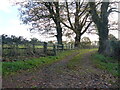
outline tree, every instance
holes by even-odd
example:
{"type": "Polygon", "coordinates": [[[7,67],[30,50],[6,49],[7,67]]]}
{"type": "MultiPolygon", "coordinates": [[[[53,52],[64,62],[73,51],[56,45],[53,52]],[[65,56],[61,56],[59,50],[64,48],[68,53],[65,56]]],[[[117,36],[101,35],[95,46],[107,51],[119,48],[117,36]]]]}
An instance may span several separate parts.
{"type": "Polygon", "coordinates": [[[2,34],[1,38],[2,36],[2,44],[7,44],[8,42],[7,37],[8,39],[8,36],[4,34],[2,34]]]}
{"type": "Polygon", "coordinates": [[[109,8],[109,4],[110,4],[109,0],[107,0],[107,2],[104,1],[106,0],[104,0],[99,4],[102,6],[99,6],[100,10],[98,14],[98,10],[97,10],[95,1],[93,0],[93,2],[89,2],[90,9],[90,13],[92,17],[93,22],[95,23],[98,30],[99,40],[99,48],[98,52],[102,54],[107,55],[107,52],[108,48],[107,50],[108,36],[109,31],[108,26],[108,17],[112,10],[112,8],[109,8]]]}
{"type": "Polygon", "coordinates": [[[84,37],[81,39],[81,43],[82,47],[87,48],[89,48],[91,45],[91,39],[90,41],[89,37],[84,37]]]}
{"type": "Polygon", "coordinates": [[[81,42],[90,43],[92,42],[90,40],[89,37],[84,37],[81,39],[81,42]]]}
{"type": "Polygon", "coordinates": [[[4,44],[8,44],[12,45],[13,43],[16,44],[24,44],[30,42],[21,36],[17,37],[13,35],[9,36],[4,34],[2,36],[2,43],[4,44]]]}
{"type": "Polygon", "coordinates": [[[75,47],[79,47],[80,43],[81,37],[87,30],[91,24],[92,22],[92,20],[91,22],[89,18],[88,7],[88,3],[83,2],[85,1],[75,2],[67,2],[67,0],[66,0],[63,11],[64,11],[64,16],[62,13],[61,17],[61,21],[63,25],[72,30],[73,30],[76,35],[75,38],[75,47]],[[65,13],[66,11],[66,15],[65,13]]]}
{"type": "Polygon", "coordinates": [[[38,41],[38,39],[36,38],[31,38],[31,41],[29,41],[33,44],[37,43],[38,41]]]}
{"type": "Polygon", "coordinates": [[[58,44],[62,44],[62,28],[60,22],[61,24],[60,19],[60,11],[59,2],[45,2],[45,5],[49,11],[51,17],[56,25],[56,29],[57,33],[56,37],[57,37],[58,44]],[[55,9],[54,10],[54,8],[55,8],[55,9]]]}
{"type": "Polygon", "coordinates": [[[108,39],[111,40],[115,41],[118,40],[113,34],[109,34],[108,39]]]}
{"type": "Polygon", "coordinates": [[[60,16],[59,15],[60,11],[59,2],[48,2],[30,1],[26,4],[22,3],[17,3],[20,4],[22,6],[20,10],[21,14],[21,18],[23,22],[27,24],[31,24],[32,26],[33,27],[29,30],[37,30],[41,32],[43,32],[43,30],[48,31],[46,32],[50,31],[51,28],[53,28],[53,25],[52,27],[51,22],[54,22],[57,34],[58,35],[55,35],[57,39],[58,43],[58,44],[62,44],[62,28],[60,24],[60,18],[59,20],[60,16]],[[44,29],[43,29],[42,28],[44,27],[44,29]]]}

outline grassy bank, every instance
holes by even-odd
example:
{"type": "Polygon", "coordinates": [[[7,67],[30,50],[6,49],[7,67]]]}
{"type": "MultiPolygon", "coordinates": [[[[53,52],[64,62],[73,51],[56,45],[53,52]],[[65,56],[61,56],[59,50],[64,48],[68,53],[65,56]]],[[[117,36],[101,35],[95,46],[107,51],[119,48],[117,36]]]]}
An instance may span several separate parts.
{"type": "Polygon", "coordinates": [[[14,74],[19,71],[23,70],[27,70],[32,69],[37,67],[41,67],[46,65],[51,64],[57,61],[61,60],[67,56],[73,53],[73,52],[77,52],[79,50],[73,50],[69,51],[59,52],[57,56],[49,56],[45,57],[35,58],[29,60],[23,61],[9,62],[2,62],[2,70],[3,76],[8,76],[6,75],[14,74]]]}
{"type": "Polygon", "coordinates": [[[96,67],[101,69],[106,70],[111,73],[112,73],[112,75],[116,76],[120,76],[118,72],[118,61],[115,59],[111,57],[106,57],[100,54],[96,53],[94,54],[93,54],[91,58],[96,67]]]}

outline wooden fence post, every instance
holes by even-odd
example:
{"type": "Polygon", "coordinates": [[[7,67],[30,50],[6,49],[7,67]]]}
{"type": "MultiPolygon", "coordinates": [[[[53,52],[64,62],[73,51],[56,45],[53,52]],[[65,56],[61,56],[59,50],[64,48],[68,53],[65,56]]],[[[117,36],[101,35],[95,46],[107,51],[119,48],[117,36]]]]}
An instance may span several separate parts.
{"type": "Polygon", "coordinates": [[[1,53],[0,51],[1,61],[2,59],[2,55],[4,55],[4,44],[2,42],[2,38],[0,38],[0,45],[1,45],[0,49],[1,53]]]}
{"type": "Polygon", "coordinates": [[[15,45],[16,47],[15,43],[13,43],[12,48],[12,55],[15,56],[16,56],[15,53],[16,48],[15,45]]]}
{"type": "Polygon", "coordinates": [[[74,49],[74,44],[72,44],[72,49],[74,49]]]}
{"type": "Polygon", "coordinates": [[[67,49],[67,43],[66,45],[66,51],[67,49]]]}
{"type": "Polygon", "coordinates": [[[68,44],[66,44],[66,48],[68,51],[69,47],[68,44]]]}
{"type": "Polygon", "coordinates": [[[33,42],[32,46],[33,50],[33,53],[35,53],[35,44],[33,42]]]}
{"type": "Polygon", "coordinates": [[[64,50],[64,44],[62,44],[62,50],[64,50]]]}
{"type": "Polygon", "coordinates": [[[69,44],[69,50],[71,50],[71,44],[69,44]]]}
{"type": "Polygon", "coordinates": [[[47,43],[45,41],[43,47],[44,47],[43,50],[46,55],[47,51],[47,43]]]}
{"type": "Polygon", "coordinates": [[[53,50],[55,57],[57,54],[56,45],[54,43],[53,45],[53,50]]]}
{"type": "Polygon", "coordinates": [[[15,44],[15,54],[17,58],[19,55],[19,48],[18,50],[19,47],[17,41],[15,44]]]}

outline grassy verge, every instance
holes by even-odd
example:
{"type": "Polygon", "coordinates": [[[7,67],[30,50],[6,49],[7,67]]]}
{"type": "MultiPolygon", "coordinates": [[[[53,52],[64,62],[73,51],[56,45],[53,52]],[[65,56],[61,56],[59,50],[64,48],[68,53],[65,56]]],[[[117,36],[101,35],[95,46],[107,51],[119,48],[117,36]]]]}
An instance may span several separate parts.
{"type": "Polygon", "coordinates": [[[67,65],[68,68],[72,70],[76,70],[82,66],[78,65],[81,64],[80,61],[83,56],[83,54],[84,54],[91,51],[96,51],[98,49],[82,49],[78,51],[81,52],[77,55],[72,59],[71,59],[67,65]]]}
{"type": "Polygon", "coordinates": [[[73,50],[69,51],[65,51],[60,53],[59,52],[57,56],[49,56],[45,57],[35,58],[29,60],[23,61],[9,62],[2,62],[2,70],[3,76],[8,76],[6,75],[14,74],[19,71],[23,70],[27,70],[31,69],[29,70],[36,68],[37,67],[41,67],[46,65],[51,64],[57,61],[61,60],[67,56],[73,53],[73,52],[77,52],[79,50],[73,50]]]}
{"type": "Polygon", "coordinates": [[[118,72],[119,68],[118,70],[118,64],[117,60],[111,57],[106,57],[100,54],[96,53],[94,54],[93,54],[91,58],[96,67],[101,69],[106,70],[112,74],[112,75],[116,76],[120,76],[118,72]]]}

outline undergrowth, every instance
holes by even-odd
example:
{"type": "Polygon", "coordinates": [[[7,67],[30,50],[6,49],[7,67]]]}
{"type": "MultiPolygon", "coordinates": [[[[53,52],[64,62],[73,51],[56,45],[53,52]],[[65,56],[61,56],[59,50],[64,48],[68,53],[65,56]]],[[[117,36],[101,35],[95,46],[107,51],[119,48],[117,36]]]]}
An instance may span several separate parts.
{"type": "Polygon", "coordinates": [[[116,76],[120,76],[118,72],[119,71],[118,68],[118,62],[115,58],[111,57],[107,57],[97,53],[93,54],[91,58],[96,67],[101,69],[106,70],[112,74],[112,75],[116,76]]]}

